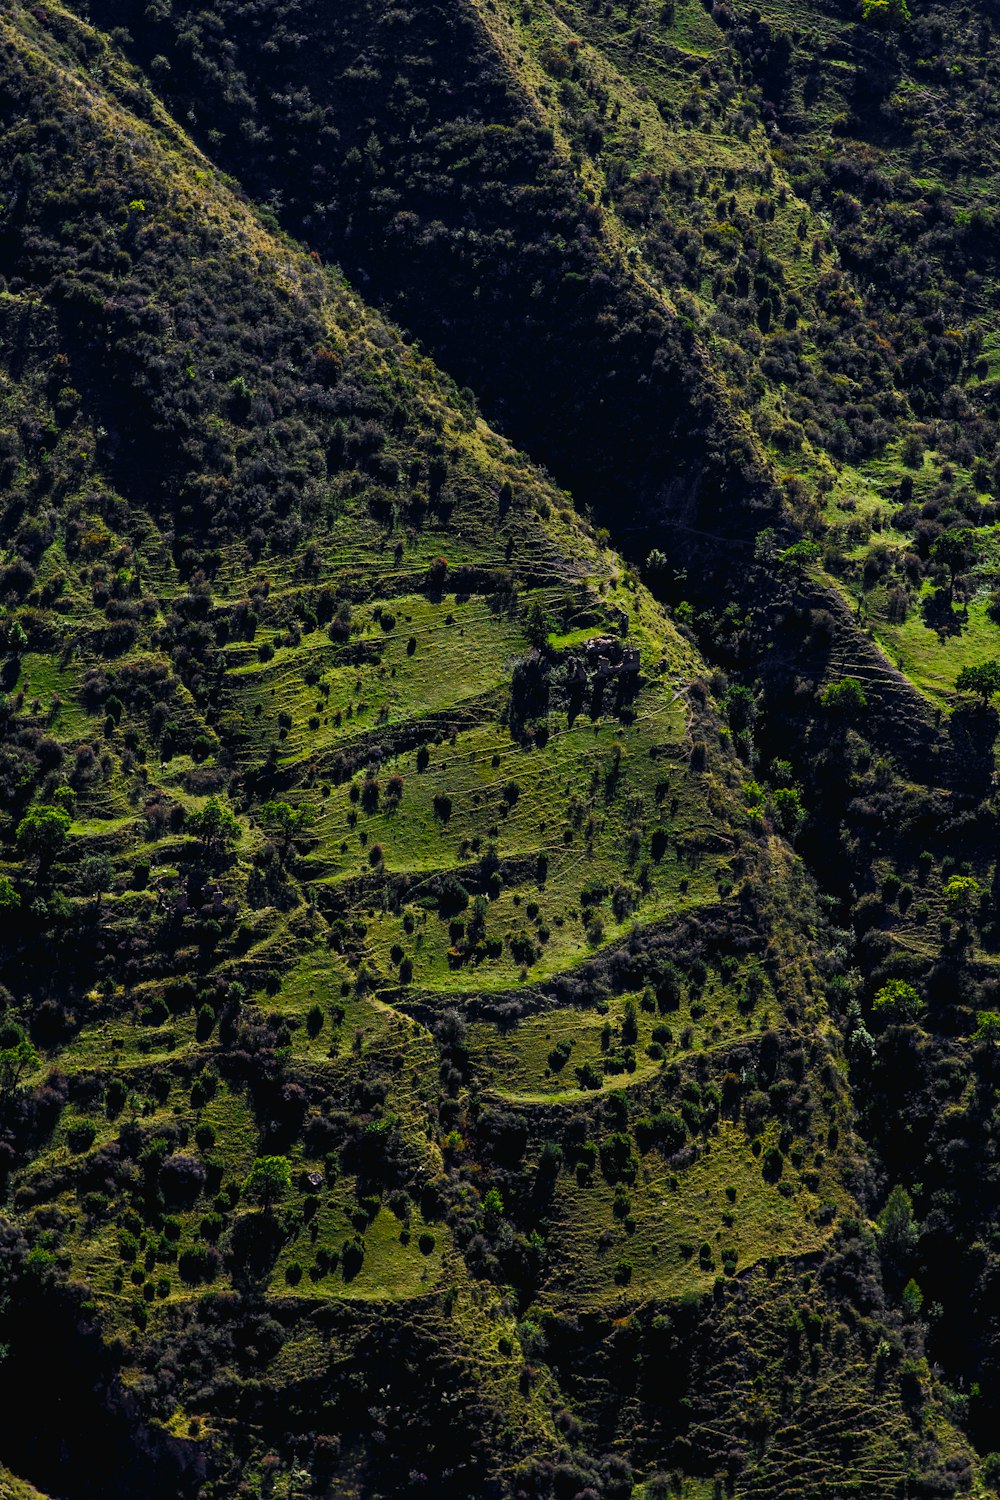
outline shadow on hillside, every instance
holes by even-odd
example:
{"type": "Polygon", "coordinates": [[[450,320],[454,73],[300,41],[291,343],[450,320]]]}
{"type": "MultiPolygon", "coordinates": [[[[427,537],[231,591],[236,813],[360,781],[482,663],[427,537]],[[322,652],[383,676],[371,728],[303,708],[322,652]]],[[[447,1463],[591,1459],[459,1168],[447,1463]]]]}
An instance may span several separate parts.
{"type": "Polygon", "coordinates": [[[197,1493],[206,1471],[198,1447],[153,1431],[138,1419],[132,1398],[118,1384],[115,1360],[79,1304],[81,1288],[27,1277],[21,1279],[3,1328],[10,1350],[0,1369],[0,1398],[4,1413],[1,1461],[46,1493],[61,1500],[127,1500],[139,1494],[150,1500],[182,1500],[197,1493]]]}
{"type": "Polygon", "coordinates": [[[942,641],[960,635],[965,627],[968,617],[967,608],[956,610],[951,596],[946,589],[939,588],[921,601],[921,614],[925,625],[936,632],[942,641]]]}
{"type": "Polygon", "coordinates": [[[952,713],[948,721],[948,737],[950,741],[950,752],[956,766],[961,768],[963,779],[970,790],[982,795],[990,786],[995,768],[994,747],[1000,725],[1000,717],[994,708],[973,704],[960,704],[952,713]]]}

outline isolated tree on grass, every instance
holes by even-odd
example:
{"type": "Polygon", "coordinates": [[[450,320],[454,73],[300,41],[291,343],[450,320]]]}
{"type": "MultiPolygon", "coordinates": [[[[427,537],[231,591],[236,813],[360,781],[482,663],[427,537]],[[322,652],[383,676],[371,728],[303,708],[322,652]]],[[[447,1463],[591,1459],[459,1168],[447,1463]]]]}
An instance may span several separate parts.
{"type": "Polygon", "coordinates": [[[778,559],[780,571],[785,575],[797,580],[803,580],[810,566],[817,562],[821,554],[821,550],[817,542],[809,538],[802,538],[781,552],[778,559]]]}
{"type": "Polygon", "coordinates": [[[1000,691],[1000,660],[991,659],[979,664],[963,667],[958,674],[955,685],[958,692],[975,694],[979,697],[984,707],[988,704],[989,700],[1000,691]]]}
{"type": "Polygon", "coordinates": [[[291,1170],[289,1160],[283,1156],[267,1156],[257,1158],[243,1184],[243,1197],[269,1210],[282,1200],[291,1189],[291,1170]]]}
{"type": "Polygon", "coordinates": [[[931,561],[947,569],[949,577],[949,597],[953,596],[957,576],[968,568],[976,558],[976,541],[974,532],[969,528],[953,528],[944,532],[935,540],[930,553],[931,561]]]}
{"type": "Polygon", "coordinates": [[[554,622],[542,602],[536,599],[531,601],[526,612],[525,621],[525,633],[533,646],[540,648],[545,644],[554,622]]]}

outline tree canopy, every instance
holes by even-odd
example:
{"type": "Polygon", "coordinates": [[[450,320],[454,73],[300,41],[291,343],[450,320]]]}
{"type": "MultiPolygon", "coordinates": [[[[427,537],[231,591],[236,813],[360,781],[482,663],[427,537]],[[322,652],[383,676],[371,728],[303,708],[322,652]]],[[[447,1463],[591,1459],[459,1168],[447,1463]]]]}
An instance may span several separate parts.
{"type": "Polygon", "coordinates": [[[0,1031],[0,1097],[9,1098],[18,1088],[25,1073],[37,1067],[40,1060],[37,1050],[18,1025],[7,1024],[0,1031]]]}
{"type": "Polygon", "coordinates": [[[980,698],[984,705],[1000,691],[1000,660],[994,658],[979,664],[965,666],[959,671],[955,684],[958,692],[974,694],[980,698]]]}
{"type": "Polygon", "coordinates": [[[985,1042],[992,1047],[1000,1046],[1000,1014],[992,1010],[979,1010],[977,1014],[977,1024],[973,1036],[974,1041],[985,1042]]]}
{"type": "Polygon", "coordinates": [[[209,851],[221,850],[239,841],[243,835],[239,822],[229,807],[213,796],[208,799],[203,808],[188,817],[186,827],[209,851]]]}
{"type": "Polygon", "coordinates": [[[860,680],[853,676],[847,676],[825,687],[820,694],[820,704],[829,713],[843,719],[855,719],[861,716],[868,707],[868,697],[860,680]]]}
{"type": "Polygon", "coordinates": [[[263,804],[258,813],[258,819],[262,827],[270,834],[286,854],[295,839],[315,822],[316,816],[314,810],[307,806],[295,807],[283,800],[272,800],[263,804]]]}
{"type": "Polygon", "coordinates": [[[947,568],[952,591],[957,576],[971,565],[976,555],[976,540],[974,530],[966,527],[956,527],[943,532],[934,542],[931,549],[931,561],[947,568]]]}
{"type": "Polygon", "coordinates": [[[22,853],[33,855],[43,862],[50,862],[62,848],[68,838],[71,821],[69,814],[62,808],[49,805],[43,805],[31,809],[18,824],[16,835],[17,845],[22,853]]]}
{"type": "Polygon", "coordinates": [[[967,921],[974,913],[982,892],[982,887],[974,877],[966,875],[954,875],[949,878],[944,887],[943,893],[950,915],[961,921],[967,921]]]}
{"type": "Polygon", "coordinates": [[[923,1006],[919,993],[910,983],[901,979],[893,979],[881,987],[876,994],[873,1001],[873,1014],[882,1021],[895,1023],[915,1020],[921,1013],[923,1006]]]}
{"type": "Polygon", "coordinates": [[[272,1207],[283,1199],[291,1188],[291,1167],[286,1156],[272,1155],[257,1158],[243,1184],[242,1192],[244,1198],[268,1208],[272,1207]]]}

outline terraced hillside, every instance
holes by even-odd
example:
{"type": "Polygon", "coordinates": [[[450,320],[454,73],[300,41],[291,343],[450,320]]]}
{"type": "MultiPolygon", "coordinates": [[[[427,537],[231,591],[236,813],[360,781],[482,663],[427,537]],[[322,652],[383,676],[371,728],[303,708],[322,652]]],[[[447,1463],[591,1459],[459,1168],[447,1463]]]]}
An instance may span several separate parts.
{"type": "MultiPolygon", "coordinates": [[[[932,713],[871,648],[798,530],[814,525],[807,479],[777,472],[791,396],[744,397],[767,372],[770,326],[792,306],[757,287],[755,365],[722,324],[726,296],[673,234],[712,134],[677,90],[699,57],[720,97],[740,80],[727,24],[694,7],[629,20],[650,30],[623,48],[619,9],[398,8],[278,6],[194,9],[165,2],[138,13],[18,4],[0,18],[0,449],[3,678],[0,817],[0,1291],[1,1491],[62,1497],[246,1495],[576,1497],[987,1493],[992,1347],[970,1332],[991,1298],[992,1167],[963,1144],[993,1126],[991,827],[981,728],[951,717],[958,771],[932,713]],[[707,528],[732,596],[681,606],[677,570],[707,528]],[[895,689],[922,741],[897,769],[880,752],[898,725],[895,689]],[[621,166],[649,152],[659,209],[640,210],[621,166]],[[671,548],[630,566],[597,520],[671,548]],[[949,1289],[948,1233],[960,1213],[968,1276],[949,1289]],[[450,373],[364,299],[386,301],[450,373]],[[945,1200],[949,1172],[964,1186],[961,1210],[945,1200]],[[605,92],[606,128],[582,113],[605,92]]],[[[815,469],[833,461],[836,422],[823,403],[849,323],[859,391],[875,380],[886,422],[910,420],[889,359],[821,235],[796,284],[817,342],[815,469]]],[[[723,104],[739,240],[775,153],[745,88],[723,104]]],[[[790,247],[820,211],[786,197],[778,223],[790,247]]],[[[852,463],[886,452],[882,428],[852,463]]]]}
{"type": "Polygon", "coordinates": [[[361,277],[481,400],[489,414],[645,553],[669,521],[672,547],[659,587],[709,605],[719,585],[735,593],[752,530],[781,516],[821,545],[826,588],[848,595],[888,656],[936,703],[949,702],[960,667],[990,659],[1000,640],[990,612],[997,422],[990,363],[996,267],[990,232],[995,171],[989,13],[967,27],[955,7],[931,4],[911,19],[889,6],[733,6],[560,3],[394,7],[269,3],[246,13],[222,0],[213,7],[96,5],[94,12],[150,70],[175,109],[287,228],[361,277]],[[955,610],[949,568],[955,532],[972,530],[976,541],[958,561],[969,611],[955,610]]]}

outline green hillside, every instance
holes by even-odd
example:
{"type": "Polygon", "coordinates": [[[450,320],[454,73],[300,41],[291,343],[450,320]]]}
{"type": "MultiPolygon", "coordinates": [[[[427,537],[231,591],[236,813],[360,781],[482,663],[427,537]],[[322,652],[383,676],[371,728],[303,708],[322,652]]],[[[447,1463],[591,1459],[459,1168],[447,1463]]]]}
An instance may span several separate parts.
{"type": "Polygon", "coordinates": [[[991,383],[990,25],[866,0],[867,16],[742,12],[727,5],[254,3],[14,4],[0,18],[0,1387],[0,1494],[99,1497],[694,1497],[987,1496],[997,1478],[996,853],[992,691],[955,689],[959,669],[994,660],[995,417],[991,383]],[[968,125],[942,168],[936,121],[968,125]]]}
{"type": "Polygon", "coordinates": [[[749,514],[783,514],[820,543],[828,586],[854,601],[881,646],[931,699],[948,701],[959,667],[996,651],[999,638],[987,608],[996,573],[988,552],[962,565],[971,612],[956,611],[933,545],[944,530],[994,528],[997,405],[991,375],[996,269],[991,234],[996,167],[988,13],[971,27],[955,8],[934,4],[904,21],[887,8],[781,7],[559,3],[395,7],[270,3],[243,25],[240,7],[221,0],[213,6],[96,6],[202,140],[294,234],[362,277],[481,399],[487,411],[627,536],[672,521],[672,553],[697,557],[699,578],[717,588],[717,534],[745,540],[749,514]]]}

